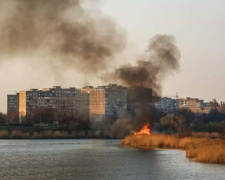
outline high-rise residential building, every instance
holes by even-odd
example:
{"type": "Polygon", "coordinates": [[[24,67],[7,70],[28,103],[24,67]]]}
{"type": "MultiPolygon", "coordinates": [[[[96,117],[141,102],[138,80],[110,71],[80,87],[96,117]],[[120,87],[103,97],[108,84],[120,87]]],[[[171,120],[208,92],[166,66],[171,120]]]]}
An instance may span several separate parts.
{"type": "Polygon", "coordinates": [[[22,121],[22,117],[26,116],[27,114],[27,100],[26,91],[23,91],[19,92],[19,123],[23,122],[22,121]]]}
{"type": "Polygon", "coordinates": [[[31,89],[27,91],[21,91],[16,95],[8,96],[8,112],[11,112],[14,107],[14,112],[17,112],[20,121],[18,122],[22,123],[25,116],[29,119],[36,118],[35,122],[42,111],[44,113],[47,109],[54,113],[53,117],[56,121],[60,120],[61,115],[65,113],[69,114],[70,118],[72,114],[75,119],[80,118],[84,119],[97,120],[101,120],[104,118],[111,118],[116,119],[120,117],[128,111],[138,113],[142,109],[147,110],[152,107],[152,89],[138,87],[132,88],[128,88],[116,85],[117,84],[110,84],[105,86],[99,86],[95,88],[91,86],[87,86],[81,89],[73,88],[62,88],[59,86],[55,86],[52,88],[46,88],[41,90],[37,89],[31,89]]]}
{"type": "Polygon", "coordinates": [[[32,116],[35,110],[51,109],[55,111],[56,112],[64,112],[69,113],[75,117],[76,116],[83,115],[85,114],[87,119],[88,118],[89,112],[89,94],[73,87],[69,88],[62,88],[59,86],[55,86],[52,88],[47,88],[40,90],[36,89],[32,89],[27,91],[22,91],[20,92],[16,95],[9,95],[8,98],[8,113],[11,112],[13,106],[14,107],[18,113],[19,119],[19,123],[22,123],[22,118],[28,115],[28,116],[32,116]],[[17,102],[18,106],[14,106],[17,102]]]}
{"type": "Polygon", "coordinates": [[[89,107],[90,119],[93,120],[100,120],[104,117],[108,117],[117,118],[119,117],[127,111],[127,88],[114,84],[110,84],[106,86],[100,86],[96,88],[90,87],[92,88],[85,88],[90,94],[90,102],[89,107]]]}
{"type": "Polygon", "coordinates": [[[185,99],[179,99],[179,109],[188,109],[195,113],[203,113],[204,109],[204,101],[196,98],[187,98],[185,99]]]}
{"type": "Polygon", "coordinates": [[[8,123],[19,123],[19,95],[18,93],[14,95],[7,95],[7,115],[8,123]]]}
{"type": "Polygon", "coordinates": [[[82,89],[79,89],[78,94],[77,92],[77,97],[76,102],[77,106],[76,107],[78,116],[84,120],[90,119],[89,118],[89,94],[86,90],[82,89]]]}
{"type": "Polygon", "coordinates": [[[155,104],[156,109],[160,110],[166,113],[174,113],[174,114],[178,111],[179,107],[179,101],[178,99],[174,99],[167,97],[162,97],[158,98],[155,104]]]}

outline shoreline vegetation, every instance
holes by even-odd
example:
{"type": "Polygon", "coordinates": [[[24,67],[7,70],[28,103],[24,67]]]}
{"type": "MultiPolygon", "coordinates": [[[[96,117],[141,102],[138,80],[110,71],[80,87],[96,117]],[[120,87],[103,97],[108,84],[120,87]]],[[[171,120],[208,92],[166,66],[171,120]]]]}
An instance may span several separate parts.
{"type": "Polygon", "coordinates": [[[16,129],[10,130],[11,129],[7,130],[0,130],[0,140],[15,139],[90,139],[109,138],[111,137],[105,136],[104,136],[100,130],[75,130],[71,131],[65,130],[40,130],[36,131],[32,130],[14,130],[16,129]]]}
{"type": "Polygon", "coordinates": [[[186,157],[191,158],[198,162],[213,163],[225,164],[225,142],[224,137],[221,137],[215,133],[216,134],[202,133],[197,133],[197,134],[189,136],[183,137],[178,135],[158,134],[153,134],[149,136],[147,135],[129,135],[124,138],[120,143],[123,145],[144,149],[159,148],[178,149],[182,149],[186,151],[186,157]]]}

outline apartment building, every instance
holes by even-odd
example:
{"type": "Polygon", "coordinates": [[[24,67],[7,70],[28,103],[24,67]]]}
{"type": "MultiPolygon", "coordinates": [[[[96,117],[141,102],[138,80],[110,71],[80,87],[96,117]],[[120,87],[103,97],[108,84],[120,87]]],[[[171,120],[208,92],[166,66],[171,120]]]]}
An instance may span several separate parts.
{"type": "Polygon", "coordinates": [[[114,84],[110,84],[106,86],[100,86],[96,88],[90,87],[89,88],[85,87],[86,91],[89,91],[90,95],[89,97],[90,101],[89,107],[90,119],[95,121],[102,120],[103,117],[113,117],[117,118],[127,111],[127,88],[114,84]]]}
{"type": "Polygon", "coordinates": [[[156,109],[157,109],[166,113],[176,113],[178,111],[179,107],[179,101],[178,99],[174,99],[167,97],[161,97],[159,98],[158,98],[155,105],[156,109]]]}
{"type": "Polygon", "coordinates": [[[219,112],[223,112],[224,111],[223,108],[224,106],[222,102],[221,103],[220,105],[216,100],[216,99],[211,100],[213,101],[208,102],[204,102],[204,113],[208,113],[213,109],[215,109],[219,111],[219,112]]]}
{"type": "Polygon", "coordinates": [[[7,95],[7,118],[9,123],[19,123],[19,95],[18,93],[14,95],[7,95]]]}
{"type": "Polygon", "coordinates": [[[39,112],[41,110],[52,109],[56,112],[67,112],[74,115],[76,117],[88,119],[96,121],[101,120],[104,118],[118,118],[129,111],[138,111],[145,108],[152,108],[152,89],[138,87],[132,88],[127,88],[114,84],[110,84],[105,86],[99,86],[95,88],[91,86],[87,86],[83,88],[79,89],[73,87],[69,88],[62,88],[59,86],[55,86],[51,88],[45,88],[41,90],[37,89],[31,89],[27,91],[21,91],[15,95],[8,96],[8,113],[12,111],[17,112],[19,119],[21,124],[23,117],[28,116],[32,116],[35,112],[39,112]]]}
{"type": "Polygon", "coordinates": [[[18,112],[19,119],[19,123],[22,123],[22,118],[27,115],[32,115],[33,112],[38,109],[52,109],[56,111],[54,112],[65,112],[75,115],[73,116],[77,116],[81,114],[86,114],[86,118],[88,118],[89,112],[89,96],[87,93],[83,92],[80,90],[73,87],[69,88],[62,88],[59,86],[55,86],[52,88],[45,88],[41,90],[36,89],[32,89],[27,91],[21,91],[16,95],[9,95],[8,98],[8,113],[9,113],[13,110],[13,106],[16,109],[18,109],[14,112],[18,112]],[[18,103],[18,106],[16,106],[16,103],[18,103]]]}
{"type": "Polygon", "coordinates": [[[83,120],[89,119],[89,92],[83,89],[79,89],[78,93],[77,91],[76,107],[77,111],[76,111],[79,117],[85,119],[83,120]]]}
{"type": "Polygon", "coordinates": [[[190,110],[194,113],[203,113],[204,107],[204,101],[196,98],[189,98],[189,97],[185,99],[179,99],[179,109],[185,109],[185,108],[190,110]]]}

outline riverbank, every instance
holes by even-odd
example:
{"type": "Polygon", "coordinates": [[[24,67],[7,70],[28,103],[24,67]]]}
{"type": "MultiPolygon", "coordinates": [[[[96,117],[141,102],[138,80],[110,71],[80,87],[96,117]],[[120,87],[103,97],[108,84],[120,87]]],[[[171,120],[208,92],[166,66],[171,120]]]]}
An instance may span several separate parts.
{"type": "Polygon", "coordinates": [[[85,139],[104,138],[111,138],[106,136],[99,130],[75,130],[71,131],[61,130],[38,130],[36,131],[32,129],[20,130],[11,129],[7,130],[0,130],[0,139],[85,139]]]}
{"type": "Polygon", "coordinates": [[[183,149],[186,151],[186,155],[188,158],[192,158],[196,161],[200,162],[213,163],[218,163],[225,164],[225,141],[221,139],[214,139],[203,137],[180,137],[176,135],[153,134],[151,136],[143,135],[138,136],[134,135],[130,135],[125,137],[125,139],[121,141],[121,144],[134,147],[141,148],[164,148],[183,149]]]}

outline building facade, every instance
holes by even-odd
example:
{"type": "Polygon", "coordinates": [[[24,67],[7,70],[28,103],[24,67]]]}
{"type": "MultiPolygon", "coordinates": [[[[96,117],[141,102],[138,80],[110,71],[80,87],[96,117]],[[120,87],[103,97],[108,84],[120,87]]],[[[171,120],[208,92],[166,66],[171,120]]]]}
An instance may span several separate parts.
{"type": "Polygon", "coordinates": [[[62,88],[59,86],[55,86],[52,88],[47,88],[40,90],[36,89],[32,89],[27,91],[22,91],[20,92],[16,95],[8,95],[8,115],[13,110],[18,113],[19,121],[19,123],[22,123],[23,117],[28,116],[32,116],[36,110],[37,111],[46,110],[50,109],[57,113],[60,112],[69,113],[75,117],[79,116],[80,115],[86,115],[86,119],[88,118],[89,114],[89,94],[73,87],[69,88],[62,88]]]}
{"type": "Polygon", "coordinates": [[[90,114],[90,119],[95,121],[102,120],[102,118],[107,117],[118,118],[127,111],[127,88],[120,86],[115,85],[117,84],[110,84],[106,86],[100,86],[96,88],[89,88],[90,98],[89,110],[90,114]]]}
{"type": "Polygon", "coordinates": [[[79,117],[80,118],[85,119],[83,120],[88,120],[89,118],[89,93],[86,91],[82,89],[79,89],[78,93],[77,91],[76,106],[76,110],[77,114],[79,117]]]}
{"type": "Polygon", "coordinates": [[[185,99],[179,99],[179,109],[188,109],[192,111],[194,113],[203,113],[204,109],[204,101],[196,98],[189,98],[189,97],[185,99]]]}
{"type": "Polygon", "coordinates": [[[167,97],[160,97],[162,98],[158,98],[155,105],[156,109],[157,109],[166,113],[174,113],[174,114],[178,111],[179,107],[179,101],[178,99],[174,99],[167,97]]]}
{"type": "Polygon", "coordinates": [[[205,102],[202,100],[195,98],[187,98],[185,99],[179,99],[179,108],[181,109],[185,108],[190,110],[194,113],[204,113],[208,114],[212,109],[217,109],[215,110],[221,111],[221,107],[222,107],[214,98],[213,100],[209,102],[205,102]]]}
{"type": "Polygon", "coordinates": [[[18,93],[14,95],[7,95],[7,115],[8,123],[19,123],[19,95],[18,93]]]}

